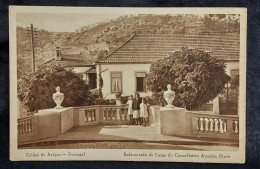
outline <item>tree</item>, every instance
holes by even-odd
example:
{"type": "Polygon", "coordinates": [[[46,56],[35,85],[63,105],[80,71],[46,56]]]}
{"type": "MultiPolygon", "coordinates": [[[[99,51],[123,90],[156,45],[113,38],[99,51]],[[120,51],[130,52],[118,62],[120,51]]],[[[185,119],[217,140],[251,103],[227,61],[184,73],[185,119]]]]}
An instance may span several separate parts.
{"type": "Polygon", "coordinates": [[[89,87],[81,77],[70,70],[61,67],[55,66],[45,68],[41,69],[34,73],[22,78],[18,82],[18,98],[24,105],[28,111],[33,111],[41,109],[52,108],[56,106],[52,98],[53,93],[56,93],[55,88],[60,85],[61,91],[65,97],[62,106],[66,107],[73,106],[78,106],[87,105],[90,103],[89,96],[89,87]]]}
{"type": "Polygon", "coordinates": [[[157,97],[161,96],[163,92],[166,88],[167,84],[171,84],[174,91],[175,91],[176,95],[174,102],[173,102],[175,106],[185,107],[189,108],[189,106],[196,107],[205,103],[213,99],[220,93],[224,90],[226,83],[231,79],[225,72],[225,64],[221,62],[210,56],[208,52],[203,51],[194,49],[183,48],[179,51],[176,51],[169,54],[169,57],[159,60],[151,65],[147,80],[147,84],[148,86],[154,94],[157,97]]]}

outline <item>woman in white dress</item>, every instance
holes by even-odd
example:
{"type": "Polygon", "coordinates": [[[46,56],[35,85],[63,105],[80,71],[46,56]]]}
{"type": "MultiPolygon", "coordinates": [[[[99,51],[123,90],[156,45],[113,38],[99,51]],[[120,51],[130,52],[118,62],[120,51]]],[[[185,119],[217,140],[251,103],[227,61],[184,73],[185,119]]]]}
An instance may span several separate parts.
{"type": "Polygon", "coordinates": [[[125,104],[128,104],[128,111],[129,121],[129,125],[132,125],[133,123],[133,107],[132,109],[133,103],[133,96],[131,95],[128,99],[127,103],[125,104]]]}
{"type": "Polygon", "coordinates": [[[140,114],[141,120],[143,125],[146,126],[148,125],[148,106],[146,101],[143,97],[142,102],[140,105],[140,114]]]}

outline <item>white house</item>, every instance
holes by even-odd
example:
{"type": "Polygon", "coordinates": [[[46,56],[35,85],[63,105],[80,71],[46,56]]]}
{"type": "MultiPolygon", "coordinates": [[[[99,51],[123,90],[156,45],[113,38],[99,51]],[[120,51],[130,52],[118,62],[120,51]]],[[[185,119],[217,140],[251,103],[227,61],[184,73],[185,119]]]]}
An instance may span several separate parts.
{"type": "Polygon", "coordinates": [[[200,34],[196,35],[186,34],[135,34],[123,44],[111,53],[105,58],[96,63],[97,78],[100,73],[103,83],[100,85],[100,79],[97,79],[97,87],[102,86],[102,91],[104,99],[114,99],[117,91],[121,91],[123,96],[134,95],[135,92],[140,93],[141,97],[146,96],[150,96],[152,93],[147,90],[146,83],[146,73],[149,72],[151,63],[156,62],[156,60],[166,57],[168,52],[179,50],[183,47],[187,47],[193,49],[199,49],[210,52],[211,56],[215,57],[220,60],[226,63],[226,71],[228,75],[237,76],[239,68],[239,51],[240,46],[239,41],[239,34],[227,33],[216,33],[212,34],[206,33],[208,34],[200,34]]]}
{"type": "Polygon", "coordinates": [[[42,68],[51,65],[56,65],[61,66],[66,68],[70,68],[76,73],[82,75],[83,78],[90,87],[90,89],[96,88],[96,78],[97,80],[96,73],[96,69],[95,64],[93,60],[87,57],[84,57],[81,53],[73,54],[68,54],[62,53],[61,49],[58,47],[56,47],[56,57],[48,61],[40,66],[42,68]]]}

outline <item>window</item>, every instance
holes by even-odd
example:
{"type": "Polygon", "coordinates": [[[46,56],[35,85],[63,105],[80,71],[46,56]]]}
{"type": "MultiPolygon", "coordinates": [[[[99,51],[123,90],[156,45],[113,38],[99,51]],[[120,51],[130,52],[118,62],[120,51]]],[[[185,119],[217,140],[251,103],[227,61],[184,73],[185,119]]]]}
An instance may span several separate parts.
{"type": "Polygon", "coordinates": [[[136,75],[136,91],[138,92],[142,92],[146,91],[146,73],[144,72],[137,72],[136,75]]]}
{"type": "Polygon", "coordinates": [[[121,72],[115,72],[111,73],[111,92],[114,93],[118,92],[122,92],[122,76],[121,72]]]}
{"type": "Polygon", "coordinates": [[[234,88],[235,88],[239,86],[239,69],[231,69],[230,72],[231,82],[231,86],[229,87],[234,88]]]}

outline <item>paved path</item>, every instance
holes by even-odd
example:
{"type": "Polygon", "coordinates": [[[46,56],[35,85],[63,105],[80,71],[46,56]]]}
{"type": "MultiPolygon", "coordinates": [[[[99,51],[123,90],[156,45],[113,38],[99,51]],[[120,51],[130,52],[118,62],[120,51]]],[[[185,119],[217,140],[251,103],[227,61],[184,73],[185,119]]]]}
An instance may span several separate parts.
{"type": "Polygon", "coordinates": [[[161,135],[159,131],[159,127],[155,127],[147,126],[148,127],[140,126],[116,125],[95,125],[91,126],[87,126],[75,128],[62,135],[55,137],[47,139],[41,140],[33,144],[29,145],[25,145],[20,148],[42,148],[46,149],[50,148],[65,149],[79,149],[83,148],[90,149],[166,149],[187,150],[185,149],[194,150],[208,150],[215,151],[227,150],[234,151],[238,149],[238,145],[228,141],[212,139],[210,140],[190,138],[185,138],[170,136],[161,135]]]}

